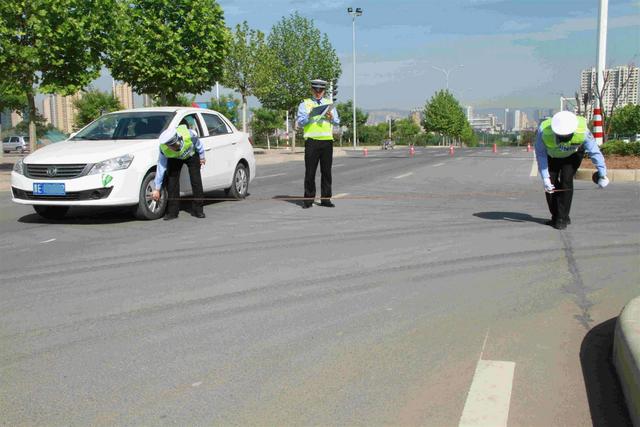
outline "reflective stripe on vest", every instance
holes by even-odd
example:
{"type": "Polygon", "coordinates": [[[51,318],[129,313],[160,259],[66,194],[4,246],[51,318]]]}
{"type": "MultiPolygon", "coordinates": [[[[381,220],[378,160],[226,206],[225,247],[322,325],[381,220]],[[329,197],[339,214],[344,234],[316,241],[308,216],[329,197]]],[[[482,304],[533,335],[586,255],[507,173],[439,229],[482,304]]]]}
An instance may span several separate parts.
{"type": "Polygon", "coordinates": [[[573,138],[568,142],[559,144],[556,139],[556,136],[553,132],[551,126],[551,119],[548,119],[542,122],[541,126],[542,134],[542,140],[546,148],[548,156],[555,158],[565,158],[575,153],[586,140],[587,124],[585,117],[578,116],[578,126],[573,135],[573,138]]]}
{"type": "MultiPolygon", "coordinates": [[[[324,117],[317,116],[315,117],[309,117],[309,122],[303,127],[303,134],[305,139],[310,138],[318,140],[333,140],[333,128],[331,122],[324,117]]],[[[305,99],[304,102],[307,114],[309,114],[313,108],[317,107],[318,105],[317,101],[310,99],[305,99]]],[[[332,101],[324,97],[321,101],[320,105],[325,105],[332,104],[332,101]]]]}
{"type": "Polygon", "coordinates": [[[194,147],[189,129],[184,125],[179,125],[176,130],[179,136],[182,140],[182,145],[180,151],[175,151],[171,149],[165,144],[160,144],[160,149],[164,155],[168,158],[178,158],[184,160],[191,157],[195,153],[194,147]]]}

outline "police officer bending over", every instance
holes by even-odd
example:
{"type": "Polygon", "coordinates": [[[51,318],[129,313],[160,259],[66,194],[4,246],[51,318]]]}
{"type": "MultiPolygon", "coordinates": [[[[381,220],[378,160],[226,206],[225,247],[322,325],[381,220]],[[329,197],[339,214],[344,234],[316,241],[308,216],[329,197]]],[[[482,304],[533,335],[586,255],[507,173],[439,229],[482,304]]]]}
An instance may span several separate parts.
{"type": "Polygon", "coordinates": [[[327,84],[325,80],[311,80],[312,97],[304,100],[299,106],[297,114],[297,124],[302,126],[305,140],[305,164],[304,197],[303,208],[309,208],[313,206],[313,200],[316,194],[315,175],[319,161],[321,172],[321,206],[330,207],[336,207],[331,201],[332,193],[332,179],[331,172],[333,152],[333,125],[339,125],[340,121],[336,110],[331,106],[325,113],[318,115],[313,115],[312,110],[323,105],[332,105],[332,101],[324,96],[327,84]]]}
{"type": "Polygon", "coordinates": [[[159,136],[160,141],[159,154],[155,179],[155,189],[152,194],[152,199],[156,201],[160,200],[160,194],[166,170],[166,186],[168,194],[168,202],[164,220],[171,220],[177,218],[179,210],[179,196],[180,190],[179,186],[180,174],[183,164],[187,164],[193,193],[192,210],[191,214],[198,218],[206,218],[203,209],[203,189],[200,168],[206,163],[204,148],[195,131],[189,129],[184,121],[175,129],[168,129],[159,136]]]}
{"type": "Polygon", "coordinates": [[[569,215],[573,196],[573,178],[584,156],[585,150],[589,155],[592,162],[598,170],[597,185],[601,188],[607,187],[609,181],[606,175],[606,168],[604,158],[593,136],[587,127],[587,123],[585,117],[579,117],[568,111],[562,111],[542,122],[536,134],[535,151],[539,172],[543,181],[547,203],[551,214],[551,220],[546,223],[560,230],[565,229],[571,222],[569,215]]]}

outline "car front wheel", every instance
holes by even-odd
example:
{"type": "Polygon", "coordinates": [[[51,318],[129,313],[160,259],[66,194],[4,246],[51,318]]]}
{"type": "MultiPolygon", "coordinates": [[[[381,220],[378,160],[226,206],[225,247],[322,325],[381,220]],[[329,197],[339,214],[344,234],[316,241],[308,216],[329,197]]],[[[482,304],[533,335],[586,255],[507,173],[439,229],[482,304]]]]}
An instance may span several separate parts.
{"type": "Polygon", "coordinates": [[[151,197],[154,188],[155,171],[148,173],[143,180],[140,188],[138,205],[135,206],[134,213],[135,217],[142,220],[152,220],[159,219],[164,213],[167,203],[167,193],[164,187],[161,191],[161,196],[159,201],[154,201],[151,197]]]}
{"type": "Polygon", "coordinates": [[[55,206],[33,205],[34,209],[36,213],[43,217],[47,219],[61,219],[65,216],[69,209],[69,206],[55,206]]]}
{"type": "Polygon", "coordinates": [[[244,164],[238,163],[234,172],[231,188],[230,186],[229,191],[230,196],[238,200],[243,199],[248,195],[249,175],[248,170],[244,164]]]}

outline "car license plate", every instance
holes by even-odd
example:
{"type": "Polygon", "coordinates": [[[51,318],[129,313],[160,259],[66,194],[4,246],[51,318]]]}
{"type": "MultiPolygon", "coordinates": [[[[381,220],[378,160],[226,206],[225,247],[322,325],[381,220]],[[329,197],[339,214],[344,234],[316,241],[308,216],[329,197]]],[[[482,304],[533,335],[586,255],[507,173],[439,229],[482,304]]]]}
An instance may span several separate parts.
{"type": "Polygon", "coordinates": [[[65,183],[33,183],[33,195],[43,195],[62,196],[66,194],[65,187],[65,183]]]}

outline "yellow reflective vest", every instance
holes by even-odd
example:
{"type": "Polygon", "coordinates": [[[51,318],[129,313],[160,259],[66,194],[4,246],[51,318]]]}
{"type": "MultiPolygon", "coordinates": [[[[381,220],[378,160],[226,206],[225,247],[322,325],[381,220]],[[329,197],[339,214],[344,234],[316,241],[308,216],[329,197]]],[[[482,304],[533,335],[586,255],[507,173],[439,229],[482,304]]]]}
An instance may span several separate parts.
{"type": "MultiPolygon", "coordinates": [[[[309,122],[303,127],[303,134],[305,139],[309,138],[319,140],[333,140],[333,128],[331,122],[324,116],[317,116],[313,117],[309,116],[309,122]]],[[[319,105],[316,100],[309,99],[305,99],[304,104],[308,115],[313,109],[319,105]]],[[[320,105],[325,105],[332,104],[332,101],[324,97],[321,101],[320,105]]]]}

